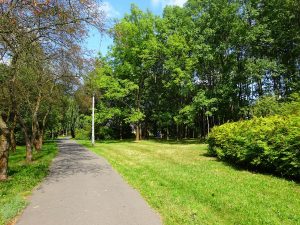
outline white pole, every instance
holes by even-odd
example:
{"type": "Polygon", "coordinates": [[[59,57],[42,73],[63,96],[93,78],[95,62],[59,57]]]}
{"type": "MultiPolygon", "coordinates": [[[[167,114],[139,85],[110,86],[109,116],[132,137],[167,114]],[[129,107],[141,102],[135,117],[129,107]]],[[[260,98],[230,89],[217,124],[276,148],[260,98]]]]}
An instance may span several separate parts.
{"type": "Polygon", "coordinates": [[[95,101],[94,96],[93,94],[92,101],[92,143],[93,147],[95,143],[95,139],[94,126],[94,107],[95,101]]]}

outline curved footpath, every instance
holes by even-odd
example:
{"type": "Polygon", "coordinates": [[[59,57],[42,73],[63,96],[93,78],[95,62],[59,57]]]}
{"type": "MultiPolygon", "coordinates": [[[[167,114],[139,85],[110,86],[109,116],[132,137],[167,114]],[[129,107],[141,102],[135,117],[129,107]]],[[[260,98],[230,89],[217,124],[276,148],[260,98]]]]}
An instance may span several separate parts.
{"type": "Polygon", "coordinates": [[[159,215],[152,210],[142,198],[139,193],[124,182],[120,175],[116,173],[104,158],[98,156],[72,141],[63,139],[58,142],[59,154],[54,160],[50,169],[50,174],[37,190],[34,191],[28,206],[20,217],[17,223],[19,225],[161,225],[161,221],[159,215]]]}

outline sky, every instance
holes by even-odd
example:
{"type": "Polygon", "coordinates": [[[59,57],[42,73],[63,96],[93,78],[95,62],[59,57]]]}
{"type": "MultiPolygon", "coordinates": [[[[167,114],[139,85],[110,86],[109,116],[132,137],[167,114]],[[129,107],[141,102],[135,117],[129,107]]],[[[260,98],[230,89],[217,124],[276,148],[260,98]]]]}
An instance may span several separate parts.
{"type": "MultiPolygon", "coordinates": [[[[107,16],[107,20],[106,27],[112,26],[113,19],[121,19],[125,14],[130,12],[130,7],[132,3],[136,4],[140,9],[144,10],[148,9],[157,15],[162,15],[163,9],[166,5],[175,5],[182,6],[188,0],[102,0],[102,8],[107,16]]],[[[100,35],[95,29],[91,29],[89,33],[89,38],[85,41],[85,45],[87,49],[91,51],[93,55],[97,55],[100,52],[104,57],[107,52],[110,45],[112,45],[112,40],[109,36],[104,34],[100,35]]]]}

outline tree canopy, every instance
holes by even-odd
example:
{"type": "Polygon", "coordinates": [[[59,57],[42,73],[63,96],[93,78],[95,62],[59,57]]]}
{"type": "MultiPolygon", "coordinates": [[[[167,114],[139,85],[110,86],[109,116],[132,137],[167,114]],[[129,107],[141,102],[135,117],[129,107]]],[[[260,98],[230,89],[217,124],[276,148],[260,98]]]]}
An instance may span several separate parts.
{"type": "Polygon", "coordinates": [[[111,138],[122,137],[122,129],[131,130],[135,133],[136,139],[146,138],[150,135],[169,138],[205,137],[213,126],[232,121],[249,118],[253,116],[251,108],[260,97],[269,96],[279,101],[286,101],[292,93],[299,92],[299,67],[300,35],[299,18],[300,12],[297,1],[262,1],[258,0],[236,1],[214,0],[189,0],[183,7],[169,6],[165,8],[162,16],[157,16],[149,11],[143,11],[133,4],[130,13],[116,23],[110,31],[114,41],[108,56],[98,58],[101,63],[96,64],[95,69],[96,88],[99,95],[97,99],[97,113],[99,124],[98,138],[103,138],[103,127],[106,127],[106,136],[111,138]]]}

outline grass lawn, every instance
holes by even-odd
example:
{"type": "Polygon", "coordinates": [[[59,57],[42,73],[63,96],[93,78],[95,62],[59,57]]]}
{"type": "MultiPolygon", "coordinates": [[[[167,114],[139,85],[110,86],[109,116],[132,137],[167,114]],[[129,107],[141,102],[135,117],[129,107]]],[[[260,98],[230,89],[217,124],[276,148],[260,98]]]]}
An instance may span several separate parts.
{"type": "Polygon", "coordinates": [[[107,158],[112,165],[124,178],[131,185],[138,190],[151,206],[159,212],[165,225],[202,224],[219,224],[240,225],[244,224],[259,225],[264,224],[277,225],[300,224],[300,184],[268,175],[258,174],[243,170],[239,170],[206,155],[207,146],[203,144],[191,143],[173,143],[149,141],[142,141],[137,143],[128,141],[119,142],[109,141],[97,143],[93,149],[88,141],[77,141],[96,153],[107,158]]]}
{"type": "Polygon", "coordinates": [[[46,176],[48,172],[48,168],[57,151],[56,143],[52,142],[52,143],[44,143],[43,149],[41,153],[34,153],[34,162],[28,165],[25,161],[25,146],[17,147],[16,153],[10,153],[9,162],[9,179],[4,182],[0,182],[0,225],[6,224],[23,210],[27,204],[26,196],[30,194],[33,188],[46,176]]]}

